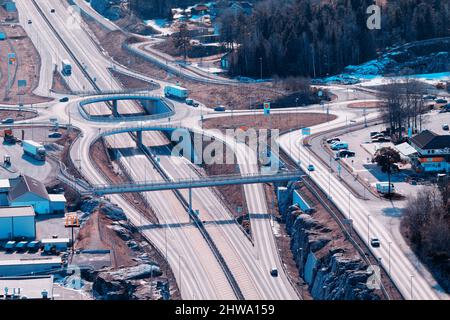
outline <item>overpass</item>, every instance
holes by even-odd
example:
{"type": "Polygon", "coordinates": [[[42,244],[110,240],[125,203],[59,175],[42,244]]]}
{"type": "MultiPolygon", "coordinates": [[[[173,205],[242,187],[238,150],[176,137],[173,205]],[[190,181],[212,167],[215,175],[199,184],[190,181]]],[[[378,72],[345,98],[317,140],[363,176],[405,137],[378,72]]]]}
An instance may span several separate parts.
{"type": "Polygon", "coordinates": [[[173,103],[164,97],[155,95],[152,95],[140,92],[131,92],[118,94],[100,94],[80,101],[78,105],[80,114],[86,119],[92,121],[112,122],[117,121],[141,121],[165,118],[172,116],[175,112],[173,103]],[[118,102],[123,100],[137,100],[141,102],[144,107],[153,110],[152,114],[146,115],[131,116],[121,117],[118,111],[118,102]],[[88,105],[103,102],[109,104],[112,112],[112,117],[106,116],[95,116],[91,115],[85,110],[85,106],[88,105]]]}
{"type": "Polygon", "coordinates": [[[86,191],[89,193],[99,195],[117,194],[139,192],[160,191],[165,190],[186,189],[210,187],[239,184],[269,183],[278,182],[299,180],[304,173],[301,171],[285,171],[283,172],[265,173],[259,174],[237,175],[230,175],[196,178],[184,179],[180,179],[169,181],[164,180],[154,181],[146,181],[134,183],[108,185],[108,184],[93,185],[86,191]]]}

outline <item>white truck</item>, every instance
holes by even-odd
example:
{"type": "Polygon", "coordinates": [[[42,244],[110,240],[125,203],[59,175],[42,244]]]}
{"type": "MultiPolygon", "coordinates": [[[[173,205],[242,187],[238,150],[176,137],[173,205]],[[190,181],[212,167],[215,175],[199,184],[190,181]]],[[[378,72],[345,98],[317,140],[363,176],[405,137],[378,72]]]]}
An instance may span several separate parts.
{"type": "Polygon", "coordinates": [[[37,160],[45,161],[46,153],[46,151],[43,145],[34,141],[30,140],[24,140],[22,143],[22,147],[25,154],[30,156],[37,160]]]}
{"type": "Polygon", "coordinates": [[[70,76],[72,73],[72,67],[69,61],[65,59],[63,60],[62,61],[62,67],[61,71],[63,75],[68,76],[70,76]]]}
{"type": "Polygon", "coordinates": [[[188,97],[189,93],[188,89],[178,86],[172,85],[168,85],[170,86],[165,86],[164,91],[165,96],[169,98],[174,98],[182,100],[184,100],[188,97]]]}
{"type": "Polygon", "coordinates": [[[376,183],[376,189],[378,193],[383,194],[393,193],[395,192],[395,188],[393,183],[392,182],[389,190],[389,183],[387,182],[378,182],[380,183],[376,183]]]}

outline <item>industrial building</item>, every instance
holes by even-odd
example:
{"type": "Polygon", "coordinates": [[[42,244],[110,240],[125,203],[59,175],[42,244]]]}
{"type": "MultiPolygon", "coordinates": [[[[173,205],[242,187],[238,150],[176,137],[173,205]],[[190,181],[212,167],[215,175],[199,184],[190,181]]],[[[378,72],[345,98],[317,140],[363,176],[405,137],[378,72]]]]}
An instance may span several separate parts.
{"type": "Polygon", "coordinates": [[[0,278],[0,300],[32,299],[33,300],[53,300],[53,293],[54,279],[53,275],[45,275],[41,276],[34,276],[12,277],[6,277],[0,278]]]}
{"type": "Polygon", "coordinates": [[[8,192],[7,198],[9,206],[32,206],[36,214],[41,214],[64,213],[65,210],[66,200],[62,194],[53,195],[49,195],[43,183],[26,175],[21,175],[17,179],[11,180],[11,186],[8,192]]]}
{"type": "Polygon", "coordinates": [[[53,256],[51,257],[44,257],[28,259],[4,260],[0,260],[0,277],[7,277],[11,276],[28,275],[49,272],[59,270],[61,269],[63,265],[62,258],[53,256]]]}
{"type": "Polygon", "coordinates": [[[35,239],[36,233],[35,218],[35,214],[34,210],[32,206],[20,206],[16,207],[0,207],[0,240],[8,240],[22,238],[31,239],[35,239]]]}

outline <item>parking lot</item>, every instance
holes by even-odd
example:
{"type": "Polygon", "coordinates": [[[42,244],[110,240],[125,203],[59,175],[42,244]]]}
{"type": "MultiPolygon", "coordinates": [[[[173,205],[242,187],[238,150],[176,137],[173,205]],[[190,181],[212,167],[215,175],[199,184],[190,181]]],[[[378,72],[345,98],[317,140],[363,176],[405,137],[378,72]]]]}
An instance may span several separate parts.
{"type": "MultiPolygon", "coordinates": [[[[53,179],[58,171],[55,168],[55,163],[47,158],[46,162],[38,161],[27,155],[24,155],[22,147],[20,144],[5,144],[2,137],[0,140],[0,158],[0,178],[12,178],[16,177],[21,173],[26,174],[45,183],[53,179]],[[3,156],[8,154],[11,158],[11,166],[7,168],[3,167],[3,156]]],[[[23,138],[26,140],[33,140],[44,144],[49,151],[54,149],[55,145],[50,143],[57,141],[57,138],[49,138],[48,135],[52,133],[49,128],[27,128],[23,129],[23,138]]],[[[13,133],[16,138],[22,139],[22,129],[14,129],[13,133]]],[[[5,128],[1,128],[2,135],[5,128]]]]}
{"type": "MultiPolygon", "coordinates": [[[[386,125],[377,125],[337,136],[342,140],[348,143],[348,149],[354,152],[356,156],[340,160],[344,162],[352,169],[354,175],[356,175],[364,181],[374,187],[377,182],[387,181],[388,177],[387,173],[382,172],[380,167],[376,163],[372,163],[371,161],[376,151],[383,147],[393,146],[392,142],[380,142],[372,143],[370,137],[370,133],[375,131],[379,132],[386,129],[386,125]]],[[[391,179],[395,186],[396,192],[407,197],[418,192],[422,186],[429,184],[426,182],[415,185],[405,181],[407,178],[415,173],[409,164],[399,165],[400,172],[391,175],[391,179]]],[[[435,110],[424,116],[423,129],[427,129],[433,131],[438,134],[449,134],[449,132],[442,129],[442,124],[450,124],[450,113],[442,113],[435,110]]],[[[348,174],[342,170],[343,175],[348,174]]]]}

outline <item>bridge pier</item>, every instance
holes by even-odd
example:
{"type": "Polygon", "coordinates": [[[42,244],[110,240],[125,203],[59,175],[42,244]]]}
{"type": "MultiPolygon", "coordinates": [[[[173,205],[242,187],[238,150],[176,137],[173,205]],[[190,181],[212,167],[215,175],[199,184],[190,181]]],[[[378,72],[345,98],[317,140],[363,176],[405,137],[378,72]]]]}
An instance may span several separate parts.
{"type": "Polygon", "coordinates": [[[136,140],[137,148],[141,148],[143,144],[142,131],[136,131],[136,140]]]}
{"type": "Polygon", "coordinates": [[[113,117],[117,117],[119,116],[118,109],[118,100],[112,100],[112,113],[113,117]]]}

